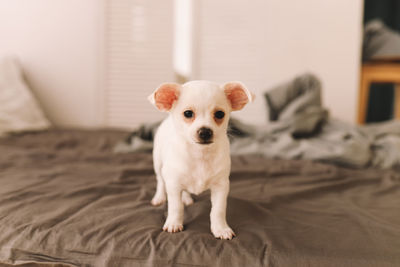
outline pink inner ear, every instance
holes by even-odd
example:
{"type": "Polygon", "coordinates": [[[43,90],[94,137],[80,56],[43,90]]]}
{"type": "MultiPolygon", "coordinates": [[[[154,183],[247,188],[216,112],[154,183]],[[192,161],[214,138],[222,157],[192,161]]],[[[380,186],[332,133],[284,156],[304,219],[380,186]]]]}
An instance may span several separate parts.
{"type": "Polygon", "coordinates": [[[244,90],[240,85],[233,84],[231,85],[227,85],[225,91],[225,93],[227,97],[231,104],[232,110],[239,110],[243,108],[248,102],[249,100],[247,95],[244,90]]]}
{"type": "Polygon", "coordinates": [[[156,91],[156,92],[154,96],[155,102],[156,105],[158,109],[168,111],[172,108],[173,103],[177,100],[179,95],[179,91],[178,90],[174,84],[167,84],[162,86],[156,91]]]}

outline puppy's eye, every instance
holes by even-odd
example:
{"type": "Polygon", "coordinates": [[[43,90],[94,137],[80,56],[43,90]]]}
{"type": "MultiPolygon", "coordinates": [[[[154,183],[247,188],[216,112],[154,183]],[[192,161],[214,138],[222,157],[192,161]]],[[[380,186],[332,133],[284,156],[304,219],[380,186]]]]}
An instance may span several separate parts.
{"type": "Polygon", "coordinates": [[[216,111],[214,114],[215,118],[220,119],[224,118],[225,114],[223,111],[216,111]]]}
{"type": "Polygon", "coordinates": [[[184,111],[183,115],[187,118],[192,118],[194,114],[192,110],[187,110],[185,111],[184,111]]]}

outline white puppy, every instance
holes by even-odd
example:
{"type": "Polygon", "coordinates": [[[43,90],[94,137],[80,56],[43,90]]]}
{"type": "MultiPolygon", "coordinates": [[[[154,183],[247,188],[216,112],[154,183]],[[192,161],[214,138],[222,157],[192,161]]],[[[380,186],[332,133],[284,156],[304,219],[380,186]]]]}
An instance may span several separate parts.
{"type": "Polygon", "coordinates": [[[216,238],[231,239],[235,234],[226,222],[226,208],[229,189],[229,177],[231,165],[229,143],[227,130],[230,112],[241,109],[249,102],[253,100],[253,95],[239,82],[231,82],[221,85],[207,81],[193,81],[181,85],[173,83],[165,83],[158,87],[149,99],[159,110],[169,112],[169,116],[163,121],[156,133],[153,152],[154,167],[157,178],[157,187],[156,192],[151,202],[154,205],[160,205],[168,199],[168,215],[162,230],[169,232],[178,232],[183,230],[183,220],[184,204],[189,205],[193,203],[190,193],[199,194],[207,189],[211,189],[211,199],[212,205],[210,217],[211,221],[211,230],[216,238]]]}

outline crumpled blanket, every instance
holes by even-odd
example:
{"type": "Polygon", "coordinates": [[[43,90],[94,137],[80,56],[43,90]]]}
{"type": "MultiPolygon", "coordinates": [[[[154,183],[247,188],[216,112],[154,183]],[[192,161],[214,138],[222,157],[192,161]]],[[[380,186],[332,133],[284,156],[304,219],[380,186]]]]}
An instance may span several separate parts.
{"type": "MultiPolygon", "coordinates": [[[[231,141],[231,154],[236,155],[256,154],[275,159],[307,159],[357,168],[367,167],[386,168],[400,168],[400,122],[395,121],[364,126],[357,126],[329,117],[327,109],[322,106],[321,101],[322,86],[317,77],[311,74],[305,74],[267,91],[264,95],[269,113],[270,122],[263,125],[250,125],[236,119],[230,119],[228,135],[231,141]]],[[[132,133],[115,147],[114,152],[130,152],[151,150],[153,137],[160,122],[152,124],[144,124],[132,133]]]]}
{"type": "Polygon", "coordinates": [[[375,19],[370,21],[366,24],[364,29],[363,46],[363,61],[374,60],[400,58],[400,33],[393,30],[387,27],[380,19],[375,19]]]}

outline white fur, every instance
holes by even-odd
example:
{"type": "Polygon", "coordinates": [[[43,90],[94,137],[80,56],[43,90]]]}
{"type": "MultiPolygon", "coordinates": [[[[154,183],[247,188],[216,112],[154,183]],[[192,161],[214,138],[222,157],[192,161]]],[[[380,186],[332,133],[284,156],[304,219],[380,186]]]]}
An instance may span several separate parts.
{"type": "MultiPolygon", "coordinates": [[[[231,239],[235,234],[226,222],[226,207],[229,188],[230,160],[229,141],[227,135],[227,129],[229,118],[229,114],[232,110],[231,105],[225,94],[223,86],[207,81],[192,81],[181,86],[177,85],[180,93],[178,99],[168,111],[169,115],[161,124],[155,136],[153,153],[154,167],[157,178],[157,190],[151,202],[154,205],[159,205],[165,202],[168,195],[168,215],[162,230],[169,232],[183,231],[183,218],[184,206],[194,203],[189,193],[198,194],[210,188],[212,207],[210,216],[211,222],[211,230],[215,237],[223,239],[231,239]],[[201,127],[207,127],[213,131],[212,144],[198,144],[199,138],[197,132],[201,127]],[[214,110],[222,110],[226,113],[223,121],[219,126],[214,119],[214,110]],[[183,112],[188,109],[194,110],[195,118],[191,124],[184,119],[183,112]]],[[[155,105],[155,97],[157,90],[148,99],[155,105]]],[[[242,85],[249,97],[249,101],[253,100],[252,95],[242,85]]]]}

